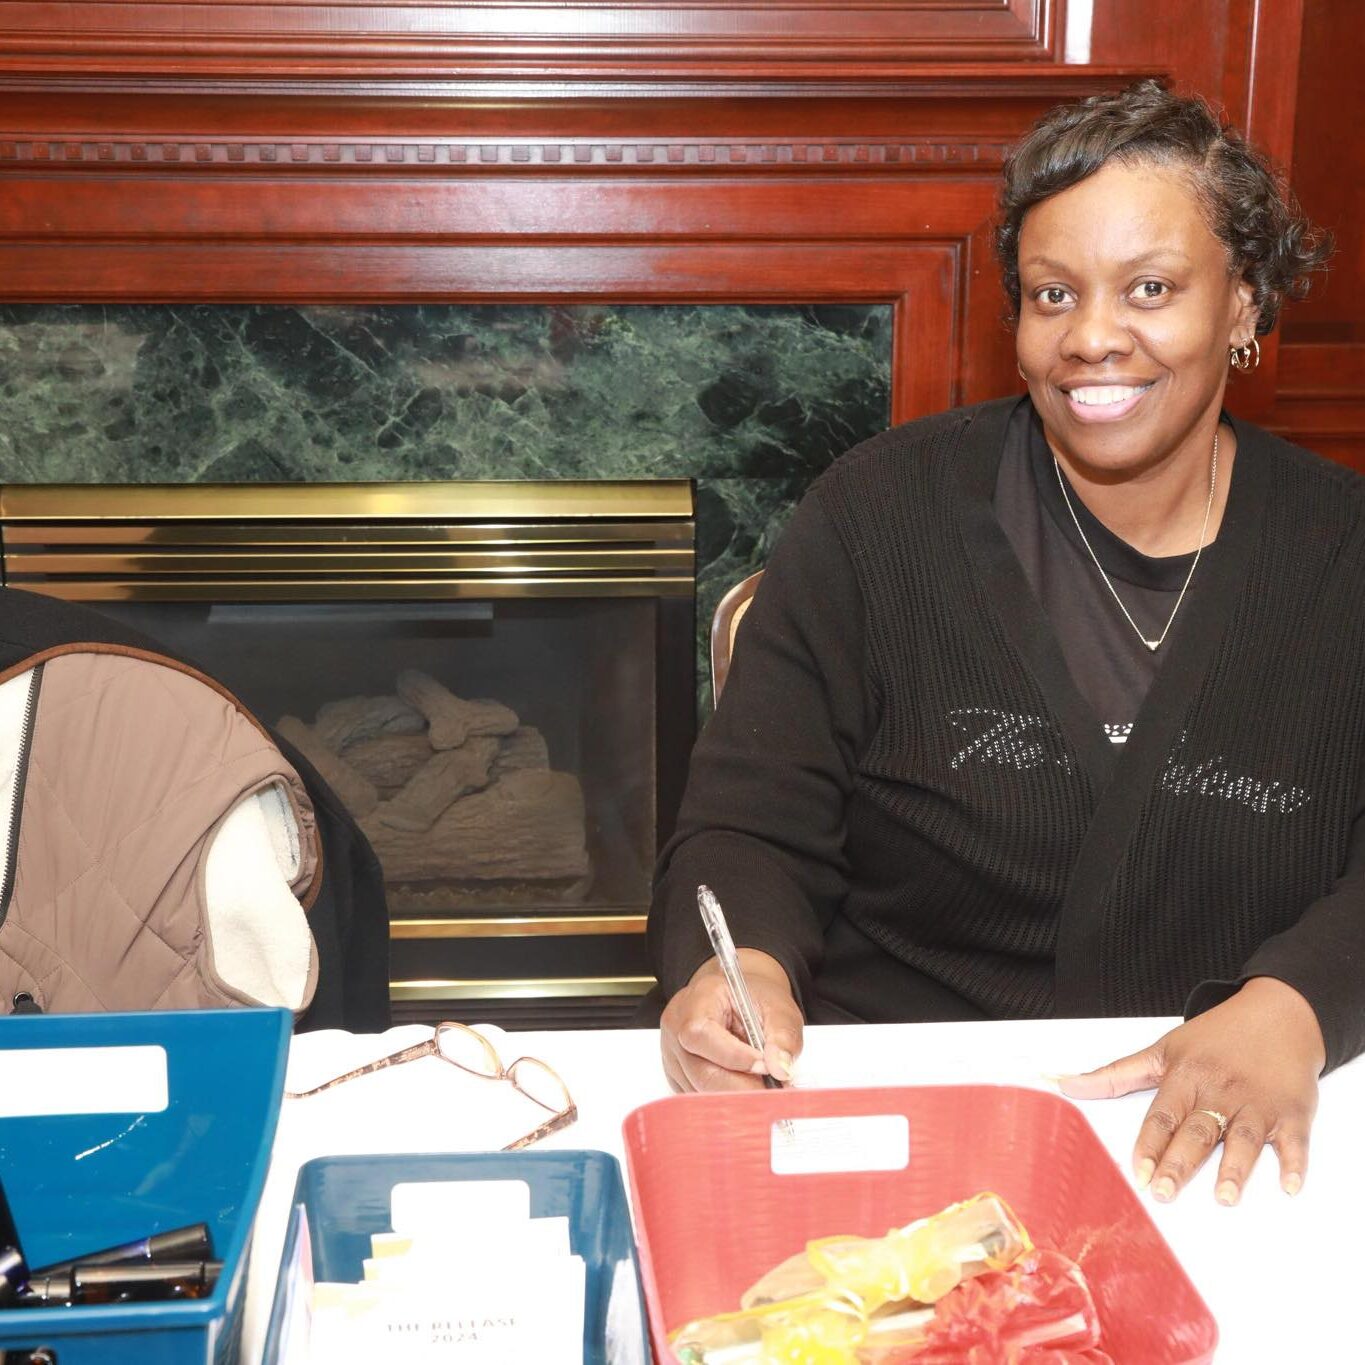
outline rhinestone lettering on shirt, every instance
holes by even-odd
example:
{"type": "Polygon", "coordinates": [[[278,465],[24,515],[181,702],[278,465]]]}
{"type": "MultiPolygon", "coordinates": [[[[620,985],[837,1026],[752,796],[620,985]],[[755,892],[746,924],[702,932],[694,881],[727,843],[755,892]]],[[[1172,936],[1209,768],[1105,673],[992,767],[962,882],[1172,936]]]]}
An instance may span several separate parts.
{"type": "Polygon", "coordinates": [[[1215,797],[1239,803],[1260,814],[1275,812],[1286,815],[1301,809],[1311,801],[1312,793],[1300,787],[1280,780],[1264,780],[1233,772],[1221,754],[1193,765],[1178,758],[1179,746],[1168,760],[1160,780],[1162,789],[1175,795],[1195,794],[1215,797]]]}
{"type": "Polygon", "coordinates": [[[971,736],[970,742],[956,752],[950,762],[951,769],[958,770],[970,759],[991,761],[1023,771],[1051,764],[1070,773],[1071,763],[1057,730],[1043,717],[1004,711],[988,707],[963,707],[948,712],[948,720],[954,729],[971,736]]]}

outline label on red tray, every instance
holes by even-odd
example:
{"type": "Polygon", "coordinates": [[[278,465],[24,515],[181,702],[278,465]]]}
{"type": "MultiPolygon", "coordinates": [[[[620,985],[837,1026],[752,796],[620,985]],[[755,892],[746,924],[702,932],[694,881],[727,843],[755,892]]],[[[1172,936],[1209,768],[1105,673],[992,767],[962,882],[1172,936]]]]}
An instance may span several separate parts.
{"type": "Polygon", "coordinates": [[[770,1162],[773,1173],[781,1175],[900,1170],[909,1164],[909,1121],[904,1114],[835,1117],[793,1118],[773,1123],[771,1131],[770,1162]]]}

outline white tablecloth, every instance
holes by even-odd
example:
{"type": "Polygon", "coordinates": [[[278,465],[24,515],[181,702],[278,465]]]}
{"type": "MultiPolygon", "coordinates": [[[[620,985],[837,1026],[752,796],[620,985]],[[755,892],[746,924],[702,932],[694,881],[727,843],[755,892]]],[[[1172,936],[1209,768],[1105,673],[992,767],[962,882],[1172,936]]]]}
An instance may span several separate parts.
{"type": "MultiPolygon", "coordinates": [[[[1238,1208],[1226,1209],[1214,1203],[1212,1163],[1171,1206],[1148,1201],[1153,1217],[1213,1312],[1220,1330],[1218,1361],[1246,1365],[1365,1360],[1359,1323],[1361,1262],[1352,1229],[1365,1213],[1365,1176],[1358,1157],[1365,1106],[1364,1060],[1343,1068],[1324,1081],[1306,1188],[1293,1200],[1279,1191],[1274,1153],[1266,1152],[1238,1208]]],[[[243,1362],[259,1362],[296,1170],[309,1157],[343,1153],[472,1150],[499,1146],[535,1126],[538,1111],[508,1086],[469,1079],[433,1058],[360,1079],[308,1100],[286,1100],[256,1230],[247,1297],[243,1362]]],[[[1088,1069],[1150,1043],[1176,1021],[1108,1019],[810,1028],[797,1077],[802,1086],[1007,1082],[1048,1088],[1046,1074],[1088,1069]]],[[[541,1057],[562,1073],[580,1107],[579,1123],[547,1140],[546,1146],[601,1149],[622,1157],[621,1122],[630,1109],[667,1094],[653,1030],[505,1034],[486,1028],[507,1062],[523,1054],[541,1057]]],[[[334,1032],[301,1035],[292,1044],[288,1085],[298,1089],[427,1037],[431,1030],[410,1026],[367,1037],[334,1032]]],[[[1125,1171],[1149,1095],[1082,1106],[1100,1138],[1125,1171]]]]}

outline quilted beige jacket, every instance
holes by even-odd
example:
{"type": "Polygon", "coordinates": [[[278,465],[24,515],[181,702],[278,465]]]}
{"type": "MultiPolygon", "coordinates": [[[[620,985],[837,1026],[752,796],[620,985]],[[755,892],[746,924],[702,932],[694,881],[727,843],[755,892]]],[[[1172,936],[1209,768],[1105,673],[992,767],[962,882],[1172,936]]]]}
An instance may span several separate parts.
{"type": "Polygon", "coordinates": [[[316,983],[316,950],[305,918],[322,873],[313,809],[302,782],[259,723],[220,685],[176,660],[117,646],[82,644],[47,650],[0,675],[0,851],[0,1013],[27,995],[44,1011],[155,1009],[266,1003],[305,1009],[316,983]]]}

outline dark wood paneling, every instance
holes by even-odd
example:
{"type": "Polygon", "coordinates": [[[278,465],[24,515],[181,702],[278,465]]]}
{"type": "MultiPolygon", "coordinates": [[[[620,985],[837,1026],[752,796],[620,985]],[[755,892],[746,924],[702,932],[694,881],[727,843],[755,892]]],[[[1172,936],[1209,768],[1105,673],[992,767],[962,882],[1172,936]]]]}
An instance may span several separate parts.
{"type": "Polygon", "coordinates": [[[1265,420],[1265,425],[1285,438],[1331,460],[1344,464],[1365,474],[1365,402],[1345,400],[1341,401],[1299,400],[1283,398],[1265,420]]]}
{"type": "Polygon", "coordinates": [[[555,78],[566,71],[653,77],[765,64],[768,74],[886,70],[923,60],[1055,59],[1066,0],[853,0],[849,3],[786,3],[782,0],[657,0],[650,4],[595,3],[555,5],[476,0],[461,4],[180,3],[110,3],[97,0],[51,3],[8,0],[0,29],[0,70],[33,72],[130,73],[175,75],[256,71],[277,78],[369,73],[377,67],[387,76],[446,76],[459,72],[555,78]]]}
{"type": "MultiPolygon", "coordinates": [[[[1230,8],[1231,15],[1249,20],[1233,29],[1242,40],[1237,50],[1245,54],[1245,69],[1235,69],[1231,78],[1238,83],[1223,91],[1230,112],[1251,139],[1278,166],[1287,167],[1292,154],[1301,31],[1305,0],[1255,0],[1254,5],[1244,2],[1230,8]]],[[[1261,339],[1262,361],[1256,372],[1235,377],[1230,405],[1243,416],[1267,421],[1275,403],[1278,386],[1278,367],[1282,333],[1279,329],[1261,339]]]]}
{"type": "Polygon", "coordinates": [[[1268,415],[1267,424],[1291,440],[1365,472],[1365,343],[1285,344],[1280,353],[1279,394],[1275,409],[1268,415]]]}
{"type": "Polygon", "coordinates": [[[1359,75],[1363,16],[1358,0],[1313,0],[1305,9],[1297,84],[1291,180],[1309,218],[1336,234],[1337,250],[1327,275],[1316,280],[1308,299],[1285,309],[1277,401],[1269,422],[1291,439],[1365,472],[1365,229],[1365,137],[1365,86],[1359,75]]]}
{"type": "Polygon", "coordinates": [[[1347,399],[1365,402],[1365,343],[1358,342],[1350,344],[1306,344],[1286,345],[1282,352],[1280,380],[1282,392],[1285,396],[1301,400],[1313,399],[1336,400],[1347,399]]]}
{"type": "Polygon", "coordinates": [[[1183,4],[1165,0],[1093,0],[1091,28],[1084,49],[1092,63],[1128,61],[1157,64],[1181,85],[1222,101],[1238,112],[1223,85],[1230,71],[1235,82],[1243,70],[1250,36],[1247,15],[1255,0],[1183,0],[1183,4]]]}
{"type": "Polygon", "coordinates": [[[881,241],[965,237],[982,225],[994,209],[994,175],[810,178],[779,176],[666,179],[557,176],[397,178],[360,186],[353,178],[254,180],[208,177],[190,181],[167,177],[15,176],[8,177],[0,205],[0,240],[91,245],[101,240],[300,241],[343,243],[384,239],[426,244],[473,239],[485,242],[549,238],[563,243],[690,240],[881,241]]]}
{"type": "Polygon", "coordinates": [[[750,97],[728,92],[700,96],[673,83],[647,93],[621,94],[614,85],[593,84],[556,98],[536,93],[522,83],[499,85],[501,100],[476,98],[451,81],[419,98],[404,86],[371,81],[311,86],[308,93],[264,94],[215,80],[172,92],[146,83],[134,91],[28,88],[0,74],[0,123],[12,162],[21,156],[107,169],[98,149],[108,143],[117,162],[131,158],[126,148],[141,144],[148,155],[141,165],[159,165],[162,143],[179,149],[177,170],[195,170],[200,142],[214,149],[210,162],[218,165],[226,147],[276,147],[275,172],[287,170],[293,144],[340,147],[374,145],[376,158],[390,146],[563,143],[601,146],[771,144],[856,146],[863,143],[914,146],[941,141],[964,146],[1007,143],[1051,105],[1161,71],[1159,65],[1069,68],[1038,64],[963,68],[924,65],[894,86],[863,82],[849,99],[814,81],[794,91],[775,81],[750,97]]]}
{"type": "MultiPolygon", "coordinates": [[[[1365,165],[1308,158],[1360,88],[1344,75],[1354,0],[1313,0],[1299,75],[1304,0],[1044,0],[866,0],[854,5],[717,0],[629,5],[220,4],[11,3],[0,7],[0,284],[6,298],[287,299],[885,300],[895,305],[894,405],[897,417],[1018,388],[989,239],[996,178],[1008,144],[1051,103],[1158,73],[1212,96],[1282,162],[1296,145],[1305,199],[1356,208],[1365,165]]],[[[1234,385],[1233,407],[1345,449],[1354,403],[1303,378],[1340,358],[1279,357],[1272,339],[1259,373],[1234,385]]],[[[1334,326],[1345,340],[1362,319],[1362,289],[1347,282],[1334,312],[1305,310],[1289,328],[1334,326]]],[[[1343,237],[1358,254],[1362,235],[1348,228],[1343,237]]]]}
{"type": "Polygon", "coordinates": [[[1365,342],[1365,135],[1365,85],[1360,68],[1365,51],[1365,10],[1359,0],[1313,0],[1304,28],[1293,157],[1293,181],[1307,215],[1337,235],[1337,251],[1328,276],[1287,320],[1286,341],[1365,342]]]}

